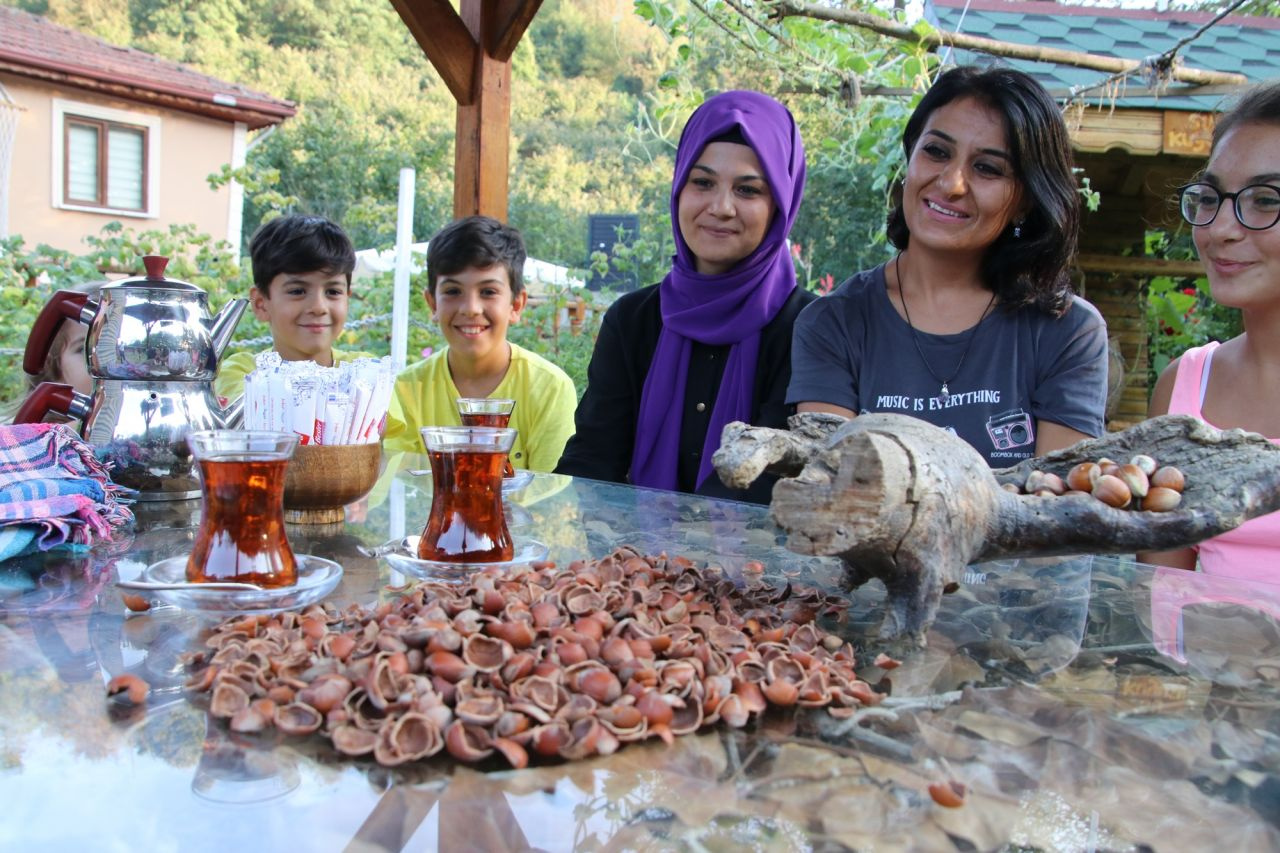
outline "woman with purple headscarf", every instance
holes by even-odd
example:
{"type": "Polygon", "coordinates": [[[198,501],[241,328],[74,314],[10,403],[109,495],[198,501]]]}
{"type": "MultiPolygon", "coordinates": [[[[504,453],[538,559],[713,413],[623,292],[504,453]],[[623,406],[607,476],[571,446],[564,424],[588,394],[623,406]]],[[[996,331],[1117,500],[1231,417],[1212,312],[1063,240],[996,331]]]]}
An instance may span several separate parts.
{"type": "Polygon", "coordinates": [[[734,421],[785,429],[792,325],[801,308],[814,297],[798,287],[786,239],[799,211],[805,179],[804,151],[794,119],[785,107],[760,92],[730,91],[709,99],[695,111],[684,128],[677,151],[671,201],[676,250],[671,270],[661,283],[623,295],[606,312],[588,371],[588,386],[576,412],[576,430],[555,470],[561,474],[768,503],[773,481],[764,477],[747,490],[731,490],[721,484],[710,463],[725,424],[734,421]]]}

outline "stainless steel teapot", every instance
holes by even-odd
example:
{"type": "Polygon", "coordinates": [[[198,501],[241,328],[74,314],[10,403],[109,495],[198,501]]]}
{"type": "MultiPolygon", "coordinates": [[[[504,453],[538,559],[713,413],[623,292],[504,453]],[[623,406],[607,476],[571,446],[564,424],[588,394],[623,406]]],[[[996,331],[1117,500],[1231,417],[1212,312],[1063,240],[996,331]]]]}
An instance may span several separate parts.
{"type": "Polygon", "coordinates": [[[24,356],[24,369],[31,374],[41,373],[60,325],[69,320],[87,325],[85,354],[94,385],[92,395],[81,394],[66,384],[44,382],[34,390],[15,417],[15,422],[39,422],[51,411],[82,419],[81,434],[104,462],[111,463],[113,481],[139,491],[139,500],[178,500],[200,496],[199,484],[185,439],[190,431],[237,426],[241,416],[240,400],[223,407],[212,389],[218,363],[248,303],[243,298],[231,301],[215,316],[209,315],[207,294],[196,285],[163,276],[167,258],[147,255],[143,260],[147,275],[124,279],[102,287],[96,300],[76,291],[58,290],[40,313],[29,336],[24,356]]]}
{"type": "Polygon", "coordinates": [[[147,275],[120,280],[102,287],[96,300],[74,290],[56,291],[37,318],[27,343],[23,368],[32,375],[42,371],[54,336],[63,321],[69,319],[88,326],[85,345],[90,375],[97,378],[122,380],[191,381],[214,380],[218,361],[248,303],[240,298],[229,303],[215,316],[210,317],[207,294],[196,285],[163,276],[168,259],[160,256],[143,257],[147,275]]]}

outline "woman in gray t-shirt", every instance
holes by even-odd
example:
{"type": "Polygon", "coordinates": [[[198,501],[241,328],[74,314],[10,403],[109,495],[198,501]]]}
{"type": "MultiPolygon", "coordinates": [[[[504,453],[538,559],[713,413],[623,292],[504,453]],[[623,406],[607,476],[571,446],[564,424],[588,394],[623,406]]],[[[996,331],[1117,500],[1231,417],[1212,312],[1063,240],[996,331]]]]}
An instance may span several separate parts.
{"type": "Polygon", "coordinates": [[[941,74],[909,119],[902,140],[908,163],[900,197],[889,216],[888,237],[899,252],[888,264],[857,274],[801,312],[794,331],[791,384],[786,398],[801,411],[826,411],[850,417],[867,412],[894,412],[918,417],[957,433],[997,468],[1102,434],[1107,382],[1108,349],[1105,323],[1095,308],[1071,293],[1067,271],[1075,252],[1080,202],[1072,171],[1069,138],[1058,107],[1038,83],[1015,69],[960,67],[941,74]]]}

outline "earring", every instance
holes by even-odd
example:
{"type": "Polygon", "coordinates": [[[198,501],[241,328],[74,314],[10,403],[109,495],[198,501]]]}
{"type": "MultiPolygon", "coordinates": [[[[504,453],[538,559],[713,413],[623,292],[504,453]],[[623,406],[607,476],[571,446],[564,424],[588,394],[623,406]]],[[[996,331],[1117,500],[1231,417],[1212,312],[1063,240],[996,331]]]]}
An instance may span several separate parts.
{"type": "Polygon", "coordinates": [[[1013,236],[1016,239],[1021,238],[1022,234],[1022,221],[1020,220],[1014,223],[1013,236]]]}

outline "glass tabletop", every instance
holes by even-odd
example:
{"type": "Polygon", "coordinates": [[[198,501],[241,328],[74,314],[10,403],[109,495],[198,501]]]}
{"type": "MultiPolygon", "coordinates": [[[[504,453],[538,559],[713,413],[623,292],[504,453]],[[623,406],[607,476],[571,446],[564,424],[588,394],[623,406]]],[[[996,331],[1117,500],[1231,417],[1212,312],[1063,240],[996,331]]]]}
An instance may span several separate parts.
{"type": "MultiPolygon", "coordinates": [[[[878,582],[849,590],[840,561],[792,554],[764,507],[541,474],[508,501],[509,523],[546,544],[556,562],[604,556],[622,544],[714,565],[738,585],[815,586],[849,601],[819,615],[823,627],[854,643],[860,672],[889,698],[841,719],[820,708],[771,711],[744,729],[710,728],[697,735],[627,744],[611,756],[511,770],[499,760],[463,767],[446,754],[395,768],[339,756],[323,738],[233,733],[186,690],[181,656],[199,647],[214,618],[158,604],[146,612],[129,611],[113,583],[189,547],[200,510],[192,502],[139,506],[136,529],[116,543],[81,553],[60,552],[0,564],[0,797],[0,847],[30,849],[191,849],[290,846],[316,850],[489,849],[1046,849],[1278,849],[1280,839],[1280,591],[1102,556],[1002,561],[971,566],[958,590],[946,596],[922,650],[877,640],[884,591],[878,582]],[[105,683],[119,674],[139,675],[152,687],[146,704],[136,708],[106,698],[105,683]],[[964,805],[947,809],[930,798],[931,783],[963,783],[964,805]],[[881,651],[901,661],[892,671],[873,664],[881,651]]],[[[424,456],[393,456],[373,493],[336,526],[289,528],[293,550],[341,563],[343,579],[328,600],[339,606],[391,600],[413,582],[370,553],[382,542],[420,532],[431,499],[424,456]]]]}

